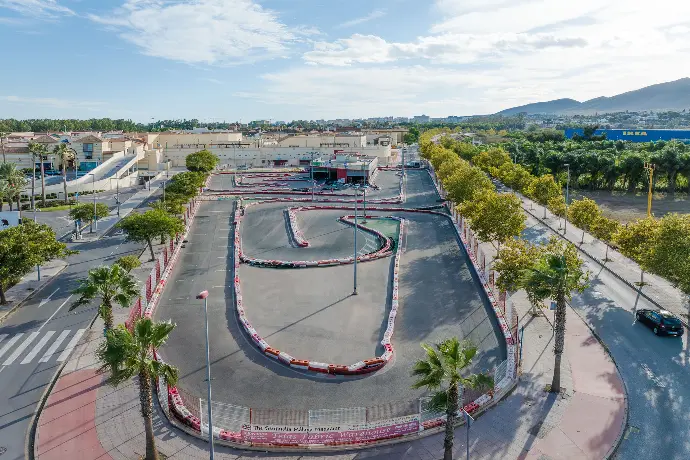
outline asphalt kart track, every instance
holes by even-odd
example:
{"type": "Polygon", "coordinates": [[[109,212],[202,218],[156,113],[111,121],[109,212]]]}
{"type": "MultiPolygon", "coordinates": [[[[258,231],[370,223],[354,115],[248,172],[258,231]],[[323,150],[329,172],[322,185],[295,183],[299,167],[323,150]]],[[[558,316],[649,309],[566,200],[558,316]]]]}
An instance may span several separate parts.
{"type": "MultiPolygon", "coordinates": [[[[480,349],[472,370],[491,370],[506,357],[505,345],[492,312],[449,221],[441,216],[408,212],[377,212],[370,208],[367,215],[395,215],[406,219],[399,276],[399,307],[393,339],[395,358],[377,373],[354,377],[327,376],[299,372],[265,356],[249,339],[238,322],[233,300],[233,200],[204,202],[195,219],[187,243],[169,279],[156,314],[156,319],[172,319],[178,326],[160,353],[180,370],[179,388],[201,398],[206,391],[203,305],[193,297],[207,288],[214,401],[260,408],[295,409],[352,407],[412,402],[424,392],[411,389],[411,366],[424,355],[419,342],[433,342],[452,336],[471,339],[480,349]]],[[[259,334],[271,345],[297,358],[347,365],[382,353],[380,342],[391,305],[392,257],[358,264],[358,296],[353,296],[353,265],[295,269],[264,268],[242,264],[239,269],[245,312],[259,334]]],[[[247,256],[293,260],[347,257],[353,250],[353,227],[338,221],[339,217],[353,212],[345,210],[297,212],[297,221],[311,247],[297,249],[290,243],[284,210],[292,203],[271,203],[248,207],[241,225],[243,250],[247,256]]],[[[410,171],[406,187],[408,200],[402,207],[432,206],[439,203],[430,178],[425,171],[410,171]]],[[[358,253],[373,252],[369,232],[358,231],[358,253]]],[[[395,172],[381,171],[378,178],[393,183],[398,179],[395,172]]]]}

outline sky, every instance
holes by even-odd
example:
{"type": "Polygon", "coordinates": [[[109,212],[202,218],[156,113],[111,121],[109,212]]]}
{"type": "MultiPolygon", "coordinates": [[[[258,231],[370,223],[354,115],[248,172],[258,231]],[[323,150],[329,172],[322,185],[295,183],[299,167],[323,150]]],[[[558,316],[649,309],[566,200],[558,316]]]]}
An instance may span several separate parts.
{"type": "Polygon", "coordinates": [[[161,119],[192,118],[209,121],[321,119],[427,115],[434,117],[493,113],[512,106],[566,97],[582,101],[601,96],[610,96],[653,84],[690,76],[690,2],[667,0],[433,0],[0,0],[0,118],[127,118],[142,122],[161,119]]]}

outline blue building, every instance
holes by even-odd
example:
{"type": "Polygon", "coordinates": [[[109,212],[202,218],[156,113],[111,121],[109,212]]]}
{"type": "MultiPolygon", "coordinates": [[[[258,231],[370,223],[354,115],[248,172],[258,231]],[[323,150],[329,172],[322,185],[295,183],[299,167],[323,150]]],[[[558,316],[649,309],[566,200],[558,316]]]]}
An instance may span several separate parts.
{"type": "MultiPolygon", "coordinates": [[[[686,143],[690,143],[690,130],[656,129],[597,129],[595,135],[605,134],[608,140],[619,140],[637,142],[643,142],[679,140],[686,143]]],[[[569,128],[565,130],[565,136],[570,139],[576,134],[583,135],[583,128],[569,128]]]]}

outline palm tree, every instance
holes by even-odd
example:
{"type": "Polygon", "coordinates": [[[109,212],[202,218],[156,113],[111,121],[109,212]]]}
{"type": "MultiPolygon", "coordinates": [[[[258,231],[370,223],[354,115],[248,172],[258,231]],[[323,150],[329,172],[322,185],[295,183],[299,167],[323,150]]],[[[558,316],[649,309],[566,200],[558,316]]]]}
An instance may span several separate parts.
{"type": "Polygon", "coordinates": [[[452,451],[454,439],[454,427],[460,405],[459,400],[459,386],[481,390],[492,389],[494,385],[493,377],[482,374],[472,374],[463,378],[462,371],[471,365],[473,359],[477,352],[477,347],[468,341],[460,341],[454,337],[437,344],[436,349],[426,344],[421,345],[426,352],[426,359],[418,361],[413,368],[413,375],[419,378],[413,385],[414,389],[424,387],[433,392],[429,407],[440,410],[446,410],[446,419],[444,443],[444,460],[452,460],[452,451]]]}
{"type": "Polygon", "coordinates": [[[540,302],[548,298],[555,299],[556,303],[554,352],[555,356],[554,370],[550,392],[560,392],[560,376],[561,360],[564,347],[564,342],[566,323],[566,302],[571,299],[572,291],[582,292],[587,286],[587,275],[582,270],[582,260],[578,257],[576,249],[572,245],[552,244],[551,248],[554,252],[545,250],[534,266],[526,270],[522,281],[522,285],[530,295],[540,302]]]}
{"type": "Polygon", "coordinates": [[[0,212],[4,211],[3,210],[4,204],[4,200],[6,196],[8,189],[8,182],[4,179],[0,179],[0,212]]]}
{"type": "Polygon", "coordinates": [[[0,148],[2,152],[3,162],[3,164],[6,163],[6,159],[5,148],[4,139],[9,133],[4,131],[0,131],[0,148]]]}
{"type": "Polygon", "coordinates": [[[7,184],[5,190],[5,196],[8,202],[11,212],[13,209],[13,200],[16,199],[17,207],[21,217],[21,208],[20,203],[21,193],[26,186],[27,181],[21,171],[17,169],[16,165],[13,163],[3,163],[0,167],[0,179],[4,180],[7,184]]]}
{"type": "Polygon", "coordinates": [[[113,323],[112,307],[116,303],[124,308],[128,308],[139,293],[136,281],[124,268],[117,264],[109,266],[102,266],[90,270],[87,279],[82,280],[80,285],[72,294],[79,294],[80,298],[70,307],[70,311],[81,305],[87,304],[96,297],[100,297],[101,303],[99,307],[99,314],[103,320],[106,331],[112,329],[113,323]]]}
{"type": "Polygon", "coordinates": [[[67,163],[68,161],[74,159],[74,153],[71,151],[69,149],[65,143],[61,143],[55,146],[53,150],[53,155],[60,160],[59,161],[62,166],[63,185],[64,191],[64,195],[65,203],[69,203],[69,199],[67,191],[67,177],[66,179],[67,163]]]}
{"type": "MultiPolygon", "coordinates": [[[[41,145],[30,140],[28,147],[32,157],[32,165],[31,172],[32,170],[31,180],[31,208],[35,210],[35,169],[36,165],[35,165],[37,157],[41,158],[41,145]]],[[[41,159],[41,165],[43,163],[41,159]]]]}
{"type": "Polygon", "coordinates": [[[107,332],[105,341],[101,343],[96,352],[97,359],[102,363],[101,370],[109,373],[108,383],[116,387],[136,376],[139,380],[141,411],[145,424],[146,446],[146,460],[157,460],[158,456],[153,429],[152,379],[163,378],[168,385],[175,385],[178,378],[178,371],[174,366],[152,359],[152,351],[162,346],[175,326],[170,322],[155,322],[148,318],[140,318],[135,322],[132,333],[122,325],[107,332]]]}

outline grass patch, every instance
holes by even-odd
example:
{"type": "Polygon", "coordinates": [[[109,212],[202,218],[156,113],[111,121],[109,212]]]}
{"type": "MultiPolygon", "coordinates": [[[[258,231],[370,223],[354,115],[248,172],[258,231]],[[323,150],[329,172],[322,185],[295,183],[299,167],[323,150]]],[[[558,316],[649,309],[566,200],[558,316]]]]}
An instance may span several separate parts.
{"type": "Polygon", "coordinates": [[[48,212],[59,211],[69,210],[71,207],[70,205],[62,205],[58,206],[50,207],[43,208],[37,207],[42,213],[48,212]]]}
{"type": "MultiPolygon", "coordinates": [[[[366,219],[365,226],[371,228],[380,232],[386,236],[392,239],[395,243],[396,247],[398,246],[399,228],[399,221],[391,219],[366,219]]],[[[358,223],[362,221],[359,218],[358,223]]]]}

